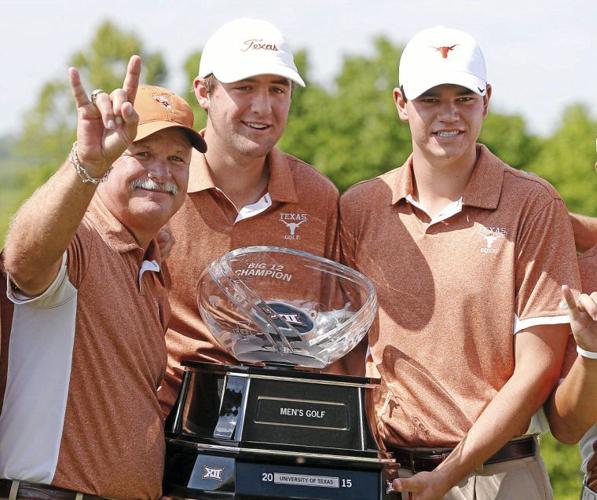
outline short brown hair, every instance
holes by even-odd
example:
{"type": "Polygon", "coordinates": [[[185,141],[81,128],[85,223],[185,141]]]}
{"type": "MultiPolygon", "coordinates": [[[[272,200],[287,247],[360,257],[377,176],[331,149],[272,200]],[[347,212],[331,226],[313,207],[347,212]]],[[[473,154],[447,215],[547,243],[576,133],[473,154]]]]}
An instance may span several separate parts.
{"type": "Polygon", "coordinates": [[[206,90],[208,95],[211,95],[219,83],[219,80],[217,79],[213,73],[208,75],[203,79],[206,90]]]}

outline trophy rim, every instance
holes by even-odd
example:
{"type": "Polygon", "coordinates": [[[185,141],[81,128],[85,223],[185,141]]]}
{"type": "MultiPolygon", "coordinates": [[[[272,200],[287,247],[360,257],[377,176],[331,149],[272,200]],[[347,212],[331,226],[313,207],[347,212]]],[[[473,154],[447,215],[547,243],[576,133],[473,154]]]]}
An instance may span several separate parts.
{"type": "Polygon", "coordinates": [[[309,383],[310,382],[323,384],[328,383],[330,384],[339,383],[349,386],[367,387],[374,388],[379,386],[382,380],[378,377],[329,373],[323,373],[319,371],[311,369],[297,369],[291,365],[286,367],[266,365],[260,366],[249,364],[230,365],[218,363],[211,361],[203,361],[187,358],[180,361],[184,371],[194,371],[223,374],[227,374],[233,376],[276,379],[277,378],[284,378],[290,381],[302,382],[309,383]]]}

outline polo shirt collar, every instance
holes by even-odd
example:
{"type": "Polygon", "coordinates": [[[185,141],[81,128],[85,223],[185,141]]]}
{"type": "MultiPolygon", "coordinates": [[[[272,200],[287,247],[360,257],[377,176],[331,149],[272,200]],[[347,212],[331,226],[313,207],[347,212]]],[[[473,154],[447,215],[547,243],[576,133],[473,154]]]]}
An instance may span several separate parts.
{"type": "Polygon", "coordinates": [[[412,164],[412,153],[402,167],[384,175],[387,176],[386,180],[392,192],[391,204],[393,205],[404,199],[409,195],[412,195],[414,190],[412,164]]]}
{"type": "Polygon", "coordinates": [[[204,154],[194,149],[193,150],[190,164],[189,179],[187,193],[195,193],[214,188],[217,188],[212,178],[209,167],[204,154]]]}
{"type": "Polygon", "coordinates": [[[470,206],[487,209],[497,209],[501,193],[505,169],[504,164],[499,158],[489,151],[487,147],[481,144],[477,144],[477,161],[463,194],[463,204],[470,206]]]}
{"type": "Polygon", "coordinates": [[[268,156],[269,164],[269,171],[268,192],[274,201],[282,202],[297,203],[299,200],[292,172],[289,163],[288,157],[275,147],[268,156]]]}
{"type": "MultiPolygon", "coordinates": [[[[266,158],[266,162],[269,162],[269,169],[268,192],[273,201],[295,203],[299,201],[294,180],[287,156],[276,148],[273,148],[266,158]]],[[[217,188],[210,173],[210,169],[204,154],[197,151],[193,150],[190,167],[189,180],[187,192],[194,193],[214,188],[217,188]]],[[[204,134],[204,129],[199,133],[204,134]]]]}
{"type": "MultiPolygon", "coordinates": [[[[463,205],[472,206],[487,209],[493,209],[497,208],[501,194],[504,172],[504,163],[487,149],[486,145],[477,144],[477,159],[471,176],[465,188],[462,199],[463,205]]],[[[387,174],[386,181],[392,191],[391,205],[395,204],[413,193],[413,185],[412,154],[406,161],[401,168],[387,174]]]]}
{"type": "Polygon", "coordinates": [[[93,222],[96,229],[106,244],[115,251],[122,254],[134,251],[138,251],[145,256],[145,260],[154,260],[158,265],[161,261],[158,245],[155,239],[151,241],[146,252],[137,243],[133,235],[108,209],[98,195],[93,197],[89,207],[87,213],[93,222]]]}

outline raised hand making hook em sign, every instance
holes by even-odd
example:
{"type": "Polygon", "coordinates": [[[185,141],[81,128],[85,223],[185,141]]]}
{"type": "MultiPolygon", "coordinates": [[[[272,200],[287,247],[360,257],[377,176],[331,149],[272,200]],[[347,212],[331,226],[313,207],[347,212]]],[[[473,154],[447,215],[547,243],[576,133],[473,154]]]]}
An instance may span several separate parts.
{"type": "Polygon", "coordinates": [[[89,98],[82,84],[78,70],[74,68],[69,68],[69,78],[72,92],[76,102],[78,115],[77,132],[77,142],[72,151],[71,160],[75,165],[79,164],[82,171],[78,169],[79,174],[85,181],[85,174],[96,183],[104,179],[112,164],[126,149],[133,141],[136,134],[139,117],[133,106],[138,88],[141,68],[141,58],[137,55],[133,55],[129,61],[122,87],[114,90],[109,94],[101,89],[94,90],[89,98]]]}

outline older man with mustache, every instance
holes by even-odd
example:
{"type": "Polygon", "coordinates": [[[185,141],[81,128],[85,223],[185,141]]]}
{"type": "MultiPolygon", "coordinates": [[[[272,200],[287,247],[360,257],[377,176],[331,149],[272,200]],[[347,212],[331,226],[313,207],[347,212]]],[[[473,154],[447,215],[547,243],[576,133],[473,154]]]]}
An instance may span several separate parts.
{"type": "Polygon", "coordinates": [[[205,152],[205,142],[193,129],[193,113],[185,101],[164,88],[139,85],[141,58],[132,56],[122,88],[108,94],[98,89],[88,98],[75,68],[68,72],[78,111],[77,139],[66,162],[19,210],[8,234],[4,257],[8,289],[1,307],[2,362],[0,368],[0,498],[160,498],[163,469],[164,445],[162,419],[157,395],[166,367],[165,329],[170,313],[167,298],[168,279],[161,271],[161,259],[155,237],[159,230],[182,205],[186,191],[192,147],[205,152]]]}

